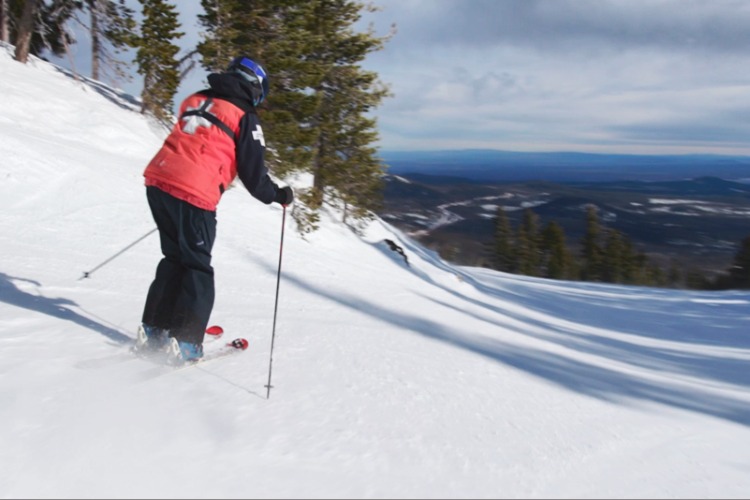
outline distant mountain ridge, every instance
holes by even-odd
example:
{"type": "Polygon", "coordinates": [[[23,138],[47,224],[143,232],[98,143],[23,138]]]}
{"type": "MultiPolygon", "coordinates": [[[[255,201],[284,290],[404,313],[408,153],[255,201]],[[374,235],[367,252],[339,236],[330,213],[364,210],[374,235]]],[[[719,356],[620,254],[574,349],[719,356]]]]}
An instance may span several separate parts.
{"type": "Polygon", "coordinates": [[[519,152],[477,149],[472,150],[416,151],[383,151],[380,156],[391,174],[426,174],[464,178],[477,181],[516,182],[542,180],[554,182],[600,182],[626,180],[657,181],[680,180],[708,176],[720,177],[729,180],[750,180],[750,156],[738,156],[698,154],[682,155],[638,155],[567,152],[519,152]]]}

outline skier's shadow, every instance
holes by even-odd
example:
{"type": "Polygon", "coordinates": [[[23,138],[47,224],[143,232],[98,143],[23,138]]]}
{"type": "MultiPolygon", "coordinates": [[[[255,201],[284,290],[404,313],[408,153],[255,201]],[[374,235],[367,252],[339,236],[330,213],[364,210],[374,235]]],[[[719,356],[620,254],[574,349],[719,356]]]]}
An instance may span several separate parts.
{"type": "Polygon", "coordinates": [[[74,311],[69,307],[79,307],[76,303],[68,299],[62,298],[51,298],[26,292],[17,287],[16,282],[25,282],[40,287],[40,283],[27,279],[14,277],[0,272],[0,302],[21,308],[51,316],[63,320],[72,322],[101,334],[113,341],[120,344],[124,344],[132,341],[131,337],[115,329],[86,317],[74,311]]]}

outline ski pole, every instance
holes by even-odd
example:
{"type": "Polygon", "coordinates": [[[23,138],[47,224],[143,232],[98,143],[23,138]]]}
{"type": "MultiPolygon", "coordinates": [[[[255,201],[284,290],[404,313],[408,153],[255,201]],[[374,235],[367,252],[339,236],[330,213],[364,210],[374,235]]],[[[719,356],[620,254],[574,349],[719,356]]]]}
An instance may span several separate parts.
{"type": "Polygon", "coordinates": [[[270,399],[270,392],[272,387],[271,382],[272,370],[273,354],[275,339],[276,322],[277,316],[280,280],[284,238],[286,211],[286,205],[283,205],[283,213],[282,220],[281,237],[279,255],[279,260],[277,276],[276,295],[275,301],[273,322],[272,337],[269,364],[268,382],[266,386],[267,390],[267,399],[270,399]]]}
{"type": "Polygon", "coordinates": [[[131,248],[151,234],[155,232],[159,228],[154,228],[120,251],[91,270],[89,271],[85,271],[79,281],[85,278],[89,278],[91,274],[111,261],[131,248]]]}

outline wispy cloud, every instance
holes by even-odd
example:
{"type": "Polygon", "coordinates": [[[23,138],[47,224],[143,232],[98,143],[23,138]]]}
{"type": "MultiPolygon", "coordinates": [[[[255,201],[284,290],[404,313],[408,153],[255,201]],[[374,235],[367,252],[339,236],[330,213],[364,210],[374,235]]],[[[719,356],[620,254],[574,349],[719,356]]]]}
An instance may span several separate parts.
{"type": "MultiPolygon", "coordinates": [[[[372,54],[365,63],[366,68],[377,72],[394,93],[376,111],[383,149],[488,148],[537,151],[570,150],[627,153],[709,153],[750,154],[750,34],[750,0],[372,0],[381,11],[364,15],[358,28],[366,29],[370,22],[378,35],[385,35],[394,22],[398,31],[382,51],[372,54]]],[[[185,36],[178,42],[184,53],[195,48],[202,36],[197,17],[202,11],[199,2],[176,2],[185,36]]],[[[176,101],[205,86],[206,73],[199,65],[180,86],[176,101]]],[[[88,49],[73,47],[78,71],[88,72],[88,49]]],[[[133,72],[133,81],[123,83],[124,90],[138,95],[142,89],[141,79],[133,72]]],[[[134,0],[126,0],[137,11],[142,7],[134,0]]],[[[265,62],[273,78],[273,61],[265,62]]]]}
{"type": "Polygon", "coordinates": [[[391,23],[396,23],[398,31],[382,51],[372,55],[365,64],[378,73],[396,95],[382,104],[377,113],[384,149],[407,149],[457,147],[493,147],[501,149],[579,149],[619,152],[716,152],[750,154],[747,119],[743,111],[750,107],[750,74],[742,68],[750,67],[750,1],[722,0],[379,0],[381,11],[362,20],[373,23],[377,34],[384,34],[391,23]]]}

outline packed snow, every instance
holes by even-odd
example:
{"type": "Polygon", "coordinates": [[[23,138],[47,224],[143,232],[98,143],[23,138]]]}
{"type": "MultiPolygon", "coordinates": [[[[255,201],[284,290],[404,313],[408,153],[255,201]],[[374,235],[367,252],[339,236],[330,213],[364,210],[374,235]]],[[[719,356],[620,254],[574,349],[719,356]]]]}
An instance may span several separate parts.
{"type": "Polygon", "coordinates": [[[247,337],[251,348],[240,354],[177,371],[128,355],[160,253],[141,173],[167,132],[140,115],[134,99],[95,82],[79,81],[59,68],[37,59],[21,65],[0,50],[0,208],[0,498],[745,498],[750,488],[750,292],[708,293],[551,281],[451,265],[378,218],[359,234],[346,227],[335,210],[324,212],[320,230],[302,238],[280,205],[263,206],[239,186],[226,192],[218,211],[218,234],[214,258],[218,294],[211,322],[223,326],[226,338],[247,337]],[[285,227],[270,399],[267,392],[282,223],[285,227]],[[402,246],[409,261],[388,248],[387,238],[402,246]]]}

